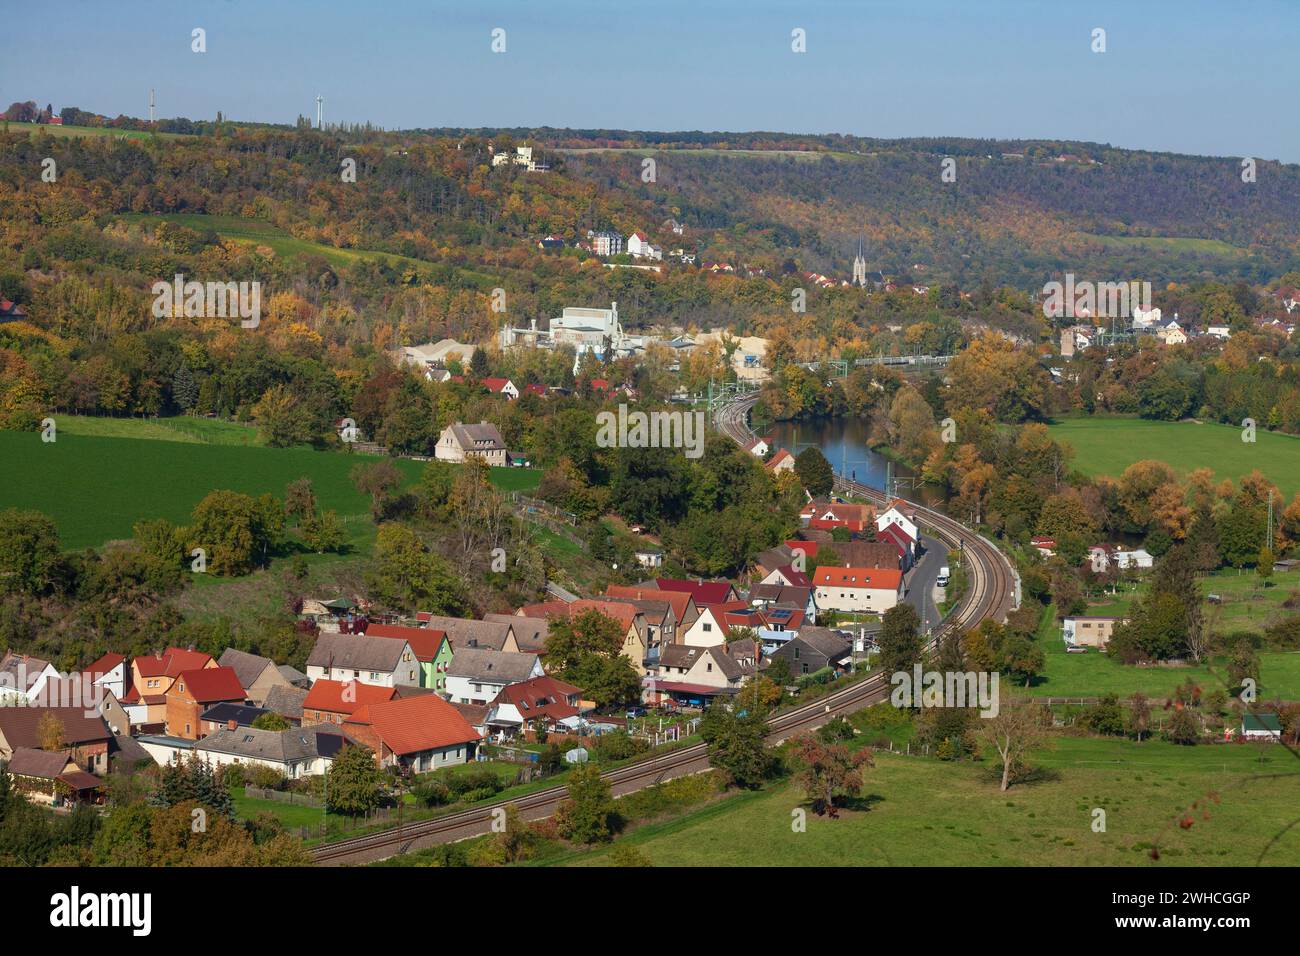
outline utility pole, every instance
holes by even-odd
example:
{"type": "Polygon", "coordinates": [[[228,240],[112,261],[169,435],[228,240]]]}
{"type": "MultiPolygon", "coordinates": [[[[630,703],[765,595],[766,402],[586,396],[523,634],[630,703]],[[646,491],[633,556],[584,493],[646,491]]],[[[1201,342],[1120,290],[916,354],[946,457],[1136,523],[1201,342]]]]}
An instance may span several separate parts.
{"type": "Polygon", "coordinates": [[[155,122],[155,91],[151,87],[150,91],[149,102],[149,117],[151,125],[155,122]]]}

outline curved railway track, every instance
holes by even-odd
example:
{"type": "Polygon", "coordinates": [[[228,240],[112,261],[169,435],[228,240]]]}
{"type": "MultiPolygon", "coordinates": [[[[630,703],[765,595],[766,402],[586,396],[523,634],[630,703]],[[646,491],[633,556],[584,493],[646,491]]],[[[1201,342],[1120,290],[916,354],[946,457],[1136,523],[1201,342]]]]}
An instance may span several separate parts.
{"type": "MultiPolygon", "coordinates": [[[[506,805],[514,804],[523,820],[535,820],[551,816],[567,794],[565,786],[555,786],[521,797],[322,845],[312,852],[317,865],[340,865],[370,862],[422,848],[488,833],[506,805]]],[[[917,505],[919,519],[950,548],[962,548],[969,573],[970,586],[959,607],[931,634],[928,649],[949,629],[967,629],[987,618],[1003,619],[1014,600],[1015,573],[1005,556],[986,539],[942,513],[917,505]]],[[[887,699],[889,686],[883,674],[876,674],[810,703],[773,716],[769,721],[770,739],[774,744],[794,735],[814,729],[834,716],[851,712],[887,699]]],[[[709,767],[705,744],[694,744],[603,773],[616,797],[675,777],[701,772],[709,767]]],[[[757,397],[748,397],[721,408],[714,422],[721,431],[742,445],[753,437],[747,417],[757,397]]],[[[881,491],[837,477],[836,489],[878,502],[886,500],[881,491]]]]}

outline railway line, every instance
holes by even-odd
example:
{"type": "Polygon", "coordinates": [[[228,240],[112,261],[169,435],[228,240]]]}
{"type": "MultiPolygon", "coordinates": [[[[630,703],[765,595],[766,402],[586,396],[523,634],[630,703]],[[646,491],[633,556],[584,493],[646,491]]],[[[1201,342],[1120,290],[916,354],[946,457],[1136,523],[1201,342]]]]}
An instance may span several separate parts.
{"type": "MultiPolygon", "coordinates": [[[[568,794],[564,786],[554,786],[520,797],[335,842],[317,848],[312,852],[317,865],[344,865],[370,862],[430,846],[486,834],[507,804],[513,804],[523,819],[531,821],[551,816],[568,794]]],[[[960,605],[930,634],[929,648],[951,629],[966,629],[988,618],[1003,620],[1015,600],[1015,573],[1006,557],[995,546],[970,529],[938,511],[917,505],[918,518],[948,547],[962,550],[968,571],[970,586],[960,605]]],[[[772,716],[769,722],[769,740],[775,743],[820,726],[834,716],[852,712],[885,700],[890,689],[884,674],[876,674],[810,703],[772,716]]],[[[709,769],[706,745],[693,744],[604,773],[615,797],[674,778],[709,769]]],[[[742,445],[753,437],[747,417],[758,397],[749,395],[721,408],[715,417],[717,428],[742,445]]],[[[883,492],[837,477],[836,490],[883,503],[883,492]]]]}

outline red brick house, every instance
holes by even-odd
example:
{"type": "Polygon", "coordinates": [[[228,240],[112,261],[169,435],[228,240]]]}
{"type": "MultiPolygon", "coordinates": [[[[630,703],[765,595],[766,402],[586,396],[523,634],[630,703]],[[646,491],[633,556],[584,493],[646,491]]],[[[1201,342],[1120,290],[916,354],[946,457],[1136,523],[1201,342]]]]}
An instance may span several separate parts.
{"type": "Polygon", "coordinates": [[[360,707],[370,704],[387,702],[396,698],[397,688],[366,684],[356,681],[343,682],[327,679],[318,679],[312,686],[302,704],[302,726],[310,726],[318,724],[342,724],[360,707]]]}
{"type": "Polygon", "coordinates": [[[169,735],[189,740],[198,740],[202,735],[201,713],[219,703],[244,704],[246,693],[233,669],[225,666],[184,671],[179,674],[166,694],[166,728],[169,735]]]}

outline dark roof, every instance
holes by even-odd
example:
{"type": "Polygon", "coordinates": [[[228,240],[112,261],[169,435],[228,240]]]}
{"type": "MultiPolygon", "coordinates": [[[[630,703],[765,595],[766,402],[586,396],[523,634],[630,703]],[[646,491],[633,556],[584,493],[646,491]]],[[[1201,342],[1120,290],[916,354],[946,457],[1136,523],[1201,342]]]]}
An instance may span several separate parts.
{"type": "Polygon", "coordinates": [[[8,762],[8,773],[20,776],[55,780],[64,771],[71,759],[65,752],[49,751],[24,747],[16,747],[8,762]]]}
{"type": "Polygon", "coordinates": [[[270,711],[263,708],[229,702],[221,702],[206,710],[199,716],[201,720],[214,722],[227,723],[231,720],[242,726],[250,726],[257,718],[270,711]]]}
{"type": "Polygon", "coordinates": [[[303,703],[308,694],[307,690],[297,687],[288,687],[278,685],[271,687],[264,701],[265,709],[276,713],[288,719],[301,721],[303,713],[303,703]]]}
{"type": "Polygon", "coordinates": [[[825,627],[808,627],[801,630],[799,636],[788,643],[786,647],[801,642],[832,661],[844,656],[850,652],[852,647],[851,643],[837,632],[825,627]]]}
{"type": "Polygon", "coordinates": [[[54,714],[63,724],[63,740],[68,746],[93,742],[106,741],[114,735],[100,716],[86,716],[85,707],[69,707],[0,707],[0,733],[10,748],[26,747],[39,748],[37,728],[41,718],[48,714],[54,714]]]}
{"type": "Polygon", "coordinates": [[[227,648],[221,655],[218,661],[219,666],[233,668],[242,688],[250,688],[268,667],[275,667],[274,662],[268,658],[238,650],[234,648],[227,648]]]}
{"type": "Polygon", "coordinates": [[[318,638],[306,664],[323,668],[336,667],[379,672],[392,672],[399,666],[403,650],[408,644],[402,639],[361,635],[321,633],[318,638]]]}
{"type": "Polygon", "coordinates": [[[448,676],[464,677],[474,681],[507,684],[511,684],[526,680],[530,677],[538,659],[537,654],[512,653],[480,648],[458,648],[447,671],[448,676]]]}
{"type": "Polygon", "coordinates": [[[517,615],[487,613],[482,620],[492,623],[505,623],[512,627],[520,652],[540,653],[544,650],[545,642],[549,632],[549,623],[547,619],[517,615]]]}
{"type": "Polygon", "coordinates": [[[512,631],[512,622],[465,619],[428,614],[427,623],[429,627],[443,630],[451,642],[454,655],[458,655],[464,648],[472,646],[500,651],[504,648],[506,642],[512,631]]]}

